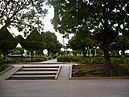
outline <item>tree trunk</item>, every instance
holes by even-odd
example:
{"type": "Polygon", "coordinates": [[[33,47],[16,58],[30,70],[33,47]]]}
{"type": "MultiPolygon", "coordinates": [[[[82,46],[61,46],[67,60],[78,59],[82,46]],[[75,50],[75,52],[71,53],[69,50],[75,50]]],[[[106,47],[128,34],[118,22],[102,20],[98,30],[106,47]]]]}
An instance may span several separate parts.
{"type": "Polygon", "coordinates": [[[104,43],[103,45],[104,57],[104,63],[106,67],[110,69],[111,67],[112,69],[111,65],[111,61],[110,59],[109,48],[108,43],[104,43]]]}
{"type": "Polygon", "coordinates": [[[33,61],[33,59],[34,55],[33,50],[31,50],[31,61],[33,61]]]}
{"type": "Polygon", "coordinates": [[[82,51],[83,53],[83,57],[86,57],[86,50],[84,48],[82,51]]]}
{"type": "Polygon", "coordinates": [[[124,58],[125,56],[125,50],[123,49],[121,49],[121,57],[124,58]]]}

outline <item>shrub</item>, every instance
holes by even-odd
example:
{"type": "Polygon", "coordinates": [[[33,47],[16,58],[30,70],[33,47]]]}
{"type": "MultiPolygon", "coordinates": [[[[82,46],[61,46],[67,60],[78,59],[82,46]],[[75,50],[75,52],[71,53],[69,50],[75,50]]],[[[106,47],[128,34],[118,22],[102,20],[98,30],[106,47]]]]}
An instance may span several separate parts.
{"type": "Polygon", "coordinates": [[[72,56],[61,56],[57,58],[57,61],[60,62],[71,62],[72,60],[72,56]]]}
{"type": "MultiPolygon", "coordinates": [[[[61,56],[57,58],[57,61],[60,62],[77,62],[83,64],[104,64],[104,58],[102,57],[86,57],[72,56],[61,56]]],[[[129,58],[120,58],[116,57],[118,58],[114,57],[111,57],[111,63],[114,64],[129,64],[129,58]]]]}
{"type": "Polygon", "coordinates": [[[5,69],[9,67],[9,65],[5,64],[0,64],[0,72],[4,71],[5,69]]]}
{"type": "Polygon", "coordinates": [[[114,64],[123,64],[124,63],[124,59],[122,58],[111,58],[111,63],[114,64]]]}
{"type": "Polygon", "coordinates": [[[46,61],[48,59],[46,57],[43,57],[39,58],[35,58],[34,57],[33,62],[39,62],[46,61]]]}
{"type": "Polygon", "coordinates": [[[71,56],[61,56],[57,58],[57,61],[60,62],[78,62],[82,64],[103,64],[104,62],[102,57],[85,57],[71,56]]]}

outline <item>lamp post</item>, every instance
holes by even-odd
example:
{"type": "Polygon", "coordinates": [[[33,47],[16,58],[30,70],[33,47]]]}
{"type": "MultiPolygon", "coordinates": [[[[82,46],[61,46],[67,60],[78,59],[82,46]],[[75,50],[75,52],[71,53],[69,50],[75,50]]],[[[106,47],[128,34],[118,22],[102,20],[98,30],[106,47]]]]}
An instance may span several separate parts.
{"type": "Polygon", "coordinates": [[[63,37],[63,44],[64,52],[64,56],[67,56],[67,46],[65,42],[65,38],[68,38],[69,40],[69,34],[66,32],[65,32],[62,37],[63,37]]]}
{"type": "Polygon", "coordinates": [[[65,36],[66,35],[61,36],[63,37],[63,43],[64,55],[65,57],[65,38],[64,40],[65,36]]]}

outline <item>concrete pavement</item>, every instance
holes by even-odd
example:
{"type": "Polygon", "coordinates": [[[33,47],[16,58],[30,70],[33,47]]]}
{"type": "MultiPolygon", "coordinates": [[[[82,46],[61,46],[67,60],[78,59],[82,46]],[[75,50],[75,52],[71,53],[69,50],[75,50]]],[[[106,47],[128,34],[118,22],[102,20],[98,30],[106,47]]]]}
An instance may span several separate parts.
{"type": "MultiPolygon", "coordinates": [[[[68,80],[69,74],[70,64],[62,64],[63,67],[58,80],[5,80],[4,78],[9,75],[20,67],[22,64],[14,68],[10,69],[9,71],[0,76],[0,97],[129,97],[129,80],[124,80],[126,79],[120,80],[82,80],[68,80]]],[[[54,63],[54,60],[53,61],[54,63]]]]}
{"type": "Polygon", "coordinates": [[[129,80],[44,80],[46,81],[40,80],[35,81],[31,80],[30,81],[20,80],[22,81],[18,80],[19,81],[13,80],[5,80],[7,81],[2,81],[0,87],[0,97],[129,97],[129,80]]]}

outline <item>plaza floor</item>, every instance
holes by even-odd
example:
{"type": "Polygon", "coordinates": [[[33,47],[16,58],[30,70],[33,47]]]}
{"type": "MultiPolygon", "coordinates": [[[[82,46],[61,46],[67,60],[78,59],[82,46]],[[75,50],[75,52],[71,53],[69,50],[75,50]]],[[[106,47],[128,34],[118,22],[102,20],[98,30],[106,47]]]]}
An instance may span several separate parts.
{"type": "MultiPolygon", "coordinates": [[[[4,79],[19,68],[21,64],[17,66],[15,65],[16,67],[11,69],[0,76],[0,97],[129,97],[129,80],[123,79],[104,80],[69,80],[69,72],[71,64],[67,64],[59,64],[63,66],[58,79],[56,80],[6,80],[4,79]]],[[[56,60],[51,60],[51,62],[55,63],[56,65],[56,60]]]]}

